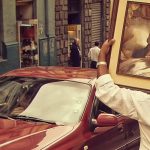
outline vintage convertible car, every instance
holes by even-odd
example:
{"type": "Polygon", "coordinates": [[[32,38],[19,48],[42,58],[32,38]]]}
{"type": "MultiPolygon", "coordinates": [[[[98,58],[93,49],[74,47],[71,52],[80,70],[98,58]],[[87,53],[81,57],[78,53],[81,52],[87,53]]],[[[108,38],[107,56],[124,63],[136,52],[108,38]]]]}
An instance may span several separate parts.
{"type": "Polygon", "coordinates": [[[140,137],[139,136],[139,132],[138,123],[135,121],[123,116],[112,110],[95,97],[95,89],[94,85],[96,80],[96,70],[94,69],[83,68],[59,67],[52,66],[50,67],[36,67],[17,69],[1,75],[0,80],[0,150],[78,150],[138,150],[140,137]]]}

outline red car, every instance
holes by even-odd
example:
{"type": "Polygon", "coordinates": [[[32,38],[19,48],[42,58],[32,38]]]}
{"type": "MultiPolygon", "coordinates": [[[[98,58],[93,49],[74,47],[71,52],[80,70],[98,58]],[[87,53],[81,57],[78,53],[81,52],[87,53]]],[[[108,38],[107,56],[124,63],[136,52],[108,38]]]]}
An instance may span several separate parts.
{"type": "Polygon", "coordinates": [[[138,150],[139,146],[139,132],[138,123],[115,112],[102,103],[95,96],[95,89],[94,85],[96,80],[96,71],[95,69],[63,67],[33,67],[14,70],[0,76],[0,150],[138,150]]]}

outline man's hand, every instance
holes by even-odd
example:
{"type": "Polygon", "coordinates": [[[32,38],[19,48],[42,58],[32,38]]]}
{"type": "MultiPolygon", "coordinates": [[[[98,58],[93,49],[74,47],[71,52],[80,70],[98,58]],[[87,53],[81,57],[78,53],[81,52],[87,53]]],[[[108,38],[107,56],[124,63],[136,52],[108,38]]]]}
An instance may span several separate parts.
{"type": "Polygon", "coordinates": [[[103,64],[98,65],[97,72],[97,78],[103,75],[108,73],[107,63],[105,64],[104,64],[106,60],[106,58],[111,46],[112,46],[115,41],[116,40],[112,39],[110,40],[106,40],[103,44],[100,51],[98,59],[98,61],[102,63],[103,61],[103,64]]]}
{"type": "Polygon", "coordinates": [[[98,59],[98,61],[106,61],[106,57],[109,51],[111,46],[112,46],[115,41],[116,40],[112,39],[110,40],[106,40],[103,44],[101,48],[100,53],[98,59]]]}

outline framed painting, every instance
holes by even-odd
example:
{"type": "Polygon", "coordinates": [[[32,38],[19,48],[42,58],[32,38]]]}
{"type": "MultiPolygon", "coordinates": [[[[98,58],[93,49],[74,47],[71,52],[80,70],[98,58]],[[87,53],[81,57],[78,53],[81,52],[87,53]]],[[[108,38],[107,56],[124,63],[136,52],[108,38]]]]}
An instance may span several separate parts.
{"type": "Polygon", "coordinates": [[[114,5],[118,8],[116,13],[116,9],[114,6],[115,11],[112,11],[112,13],[115,12],[115,17],[114,19],[112,15],[111,22],[112,22],[114,27],[113,36],[115,40],[115,42],[111,49],[109,68],[110,73],[116,84],[143,89],[150,90],[150,0],[116,0],[117,4],[114,5]],[[114,22],[113,20],[115,20],[115,24],[114,22]]]}

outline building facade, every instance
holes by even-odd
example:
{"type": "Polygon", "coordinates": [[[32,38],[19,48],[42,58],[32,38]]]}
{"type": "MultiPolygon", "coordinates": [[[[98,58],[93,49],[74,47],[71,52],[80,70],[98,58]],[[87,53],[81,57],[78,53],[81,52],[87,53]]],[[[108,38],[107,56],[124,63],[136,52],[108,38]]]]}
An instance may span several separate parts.
{"type": "Polygon", "coordinates": [[[51,65],[68,66],[70,49],[70,45],[73,38],[79,38],[82,56],[82,67],[89,67],[89,63],[87,55],[90,48],[94,43],[97,39],[102,44],[104,40],[108,37],[110,9],[110,0],[10,0],[0,0],[0,54],[0,74],[13,69],[26,67],[31,66],[46,66],[51,65]]]}

